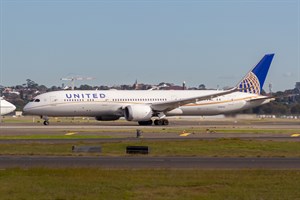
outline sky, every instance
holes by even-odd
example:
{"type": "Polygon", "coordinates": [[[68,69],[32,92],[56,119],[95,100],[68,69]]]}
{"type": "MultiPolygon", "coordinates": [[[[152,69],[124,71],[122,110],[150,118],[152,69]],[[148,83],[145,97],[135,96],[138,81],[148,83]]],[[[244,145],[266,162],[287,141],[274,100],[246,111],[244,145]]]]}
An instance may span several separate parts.
{"type": "Polygon", "coordinates": [[[192,0],[166,0],[162,1],[154,0],[141,1],[127,0],[44,0],[0,0],[1,23],[0,30],[0,85],[11,86],[23,84],[28,79],[47,86],[59,86],[63,83],[70,84],[59,79],[66,77],[79,76],[96,78],[93,80],[76,82],[76,85],[87,84],[96,86],[109,85],[132,84],[136,81],[151,84],[157,84],[161,82],[168,82],[181,85],[184,80],[189,87],[205,84],[207,88],[213,88],[229,86],[235,86],[248,71],[257,64],[264,54],[276,53],[263,89],[269,92],[269,83],[274,91],[281,91],[294,88],[295,82],[300,81],[300,0],[228,0],[192,0]]]}

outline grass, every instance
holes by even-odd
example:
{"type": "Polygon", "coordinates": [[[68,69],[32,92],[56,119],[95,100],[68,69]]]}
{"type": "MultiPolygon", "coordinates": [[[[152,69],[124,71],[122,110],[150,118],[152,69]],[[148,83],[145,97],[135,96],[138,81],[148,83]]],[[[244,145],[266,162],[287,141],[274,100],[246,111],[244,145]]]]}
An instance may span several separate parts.
{"type": "Polygon", "coordinates": [[[160,142],[162,141],[150,142],[132,142],[108,143],[102,144],[103,149],[105,154],[112,155],[124,155],[124,150],[126,146],[133,145],[145,145],[150,147],[151,155],[156,156],[192,156],[215,157],[300,157],[300,148],[299,143],[295,142],[283,142],[261,141],[250,141],[235,139],[217,139],[219,140],[207,141],[203,140],[195,141],[168,141],[160,142]]]}
{"type": "Polygon", "coordinates": [[[145,141],[141,140],[139,141],[107,142],[91,142],[87,143],[82,141],[70,143],[57,143],[53,144],[49,143],[30,142],[14,143],[4,143],[0,144],[0,155],[51,155],[70,156],[87,155],[83,153],[72,153],[71,148],[74,145],[81,146],[79,145],[88,146],[97,146],[101,145],[102,149],[102,153],[87,154],[90,155],[117,156],[126,156],[125,150],[127,146],[136,145],[144,145],[150,147],[150,156],[190,156],[213,157],[300,157],[300,146],[298,142],[270,141],[264,141],[232,139],[220,139],[215,140],[169,141],[145,141]]]}
{"type": "MultiPolygon", "coordinates": [[[[165,200],[202,199],[206,200],[217,199],[243,199],[247,200],[258,199],[288,199],[300,199],[300,170],[207,170],[195,169],[191,170],[161,169],[112,169],[90,168],[9,168],[0,170],[0,199],[19,200],[32,200],[39,199],[46,200],[117,199],[130,199],[137,200],[142,199],[165,200]]],[[[109,156],[126,156],[125,151],[126,146],[133,145],[146,145],[150,147],[150,156],[192,156],[215,157],[300,157],[300,146],[298,142],[261,141],[233,139],[201,140],[155,141],[109,142],[68,142],[68,139],[99,138],[110,138],[113,132],[130,132],[135,133],[135,129],[100,129],[76,130],[55,130],[54,134],[46,133],[33,135],[20,129],[20,135],[2,134],[1,139],[24,139],[26,140],[19,143],[0,143],[0,155],[49,155],[70,156],[99,155],[97,154],[72,153],[70,148],[74,145],[97,145],[101,145],[103,151],[100,155],[109,156]],[[50,143],[26,141],[28,139],[66,139],[64,143],[50,143]],[[68,132],[78,132],[78,134],[70,136],[64,136],[68,132]],[[96,134],[107,132],[106,136],[96,134]]],[[[299,129],[285,129],[281,130],[271,129],[213,127],[209,129],[217,133],[283,133],[287,134],[300,133],[299,129]]],[[[182,128],[163,128],[157,127],[145,128],[137,127],[148,133],[181,133],[185,128],[187,132],[206,133],[206,127],[194,128],[190,127],[182,128]]],[[[21,123],[32,123],[32,119],[27,121],[22,119],[21,123]]],[[[14,123],[9,121],[5,118],[5,122],[14,123]]],[[[56,123],[65,122],[63,118],[62,121],[56,123]]]]}
{"type": "Polygon", "coordinates": [[[226,170],[169,170],[165,169],[149,170],[145,169],[141,170],[116,170],[93,168],[67,168],[63,169],[33,168],[28,169],[7,169],[0,171],[0,193],[1,199],[23,199],[64,200],[71,199],[75,200],[80,199],[92,200],[97,199],[131,199],[135,200],[142,199],[172,200],[195,199],[202,199],[206,200],[215,199],[250,199],[300,199],[300,193],[299,187],[300,181],[300,171],[296,170],[236,170],[232,171],[226,170]]]}

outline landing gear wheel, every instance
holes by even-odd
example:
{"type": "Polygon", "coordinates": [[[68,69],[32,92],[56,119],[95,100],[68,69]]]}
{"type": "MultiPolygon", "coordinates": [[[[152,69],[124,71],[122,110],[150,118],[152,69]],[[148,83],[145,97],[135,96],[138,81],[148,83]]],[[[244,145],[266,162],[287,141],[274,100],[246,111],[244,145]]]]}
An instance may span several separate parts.
{"type": "Polygon", "coordinates": [[[154,122],[154,124],[160,126],[164,125],[168,125],[169,123],[170,122],[166,119],[156,119],[154,122]]]}
{"type": "Polygon", "coordinates": [[[49,125],[49,120],[48,116],[40,116],[40,118],[44,120],[43,124],[45,125],[49,125]]]}
{"type": "Polygon", "coordinates": [[[151,120],[147,121],[138,121],[138,124],[141,125],[149,126],[152,125],[153,121],[151,120]]]}
{"type": "Polygon", "coordinates": [[[162,124],[165,125],[169,125],[169,121],[167,119],[163,119],[163,120],[162,124]]]}
{"type": "Polygon", "coordinates": [[[162,125],[161,120],[160,119],[156,119],[154,122],[155,125],[162,125]]]}

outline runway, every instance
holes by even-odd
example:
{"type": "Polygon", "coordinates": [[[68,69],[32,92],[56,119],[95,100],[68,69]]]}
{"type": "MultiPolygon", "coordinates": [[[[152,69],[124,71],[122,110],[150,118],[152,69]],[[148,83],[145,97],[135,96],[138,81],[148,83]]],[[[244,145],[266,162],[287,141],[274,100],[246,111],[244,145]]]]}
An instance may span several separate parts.
{"type": "Polygon", "coordinates": [[[300,141],[300,124],[294,124],[260,125],[226,125],[206,126],[202,125],[186,126],[179,126],[174,128],[173,126],[164,127],[150,126],[112,126],[76,125],[51,125],[47,126],[39,125],[7,125],[7,124],[0,126],[0,136],[4,138],[0,140],[0,144],[11,143],[28,143],[32,142],[47,143],[68,143],[81,141],[86,142],[110,142],[133,141],[139,140],[152,141],[163,141],[186,140],[213,140],[223,138],[234,138],[243,140],[282,141],[300,141]],[[65,136],[69,131],[75,134],[67,138],[59,139],[18,139],[18,137],[32,136],[35,137],[51,136],[52,138],[65,136]],[[136,138],[136,130],[138,129],[142,131],[142,138],[136,138]],[[180,135],[184,129],[191,133],[185,137],[180,136],[180,135]],[[5,139],[6,136],[10,137],[17,136],[13,139],[5,139]],[[74,139],[73,136],[80,136],[82,139],[74,139]],[[293,137],[291,136],[297,133],[299,136],[293,137]],[[275,130],[283,130],[283,132],[277,131],[275,130]],[[251,130],[248,133],[247,130],[251,130]],[[93,137],[94,139],[88,138],[93,137]]]}
{"type": "Polygon", "coordinates": [[[300,158],[214,158],[192,157],[150,157],[146,156],[124,157],[65,157],[40,156],[0,156],[0,168],[4,168],[19,167],[23,168],[40,167],[55,167],[59,168],[74,167],[94,167],[116,169],[125,168],[132,169],[149,168],[153,169],[157,168],[182,169],[246,169],[250,168],[273,169],[300,169],[300,158]]]}

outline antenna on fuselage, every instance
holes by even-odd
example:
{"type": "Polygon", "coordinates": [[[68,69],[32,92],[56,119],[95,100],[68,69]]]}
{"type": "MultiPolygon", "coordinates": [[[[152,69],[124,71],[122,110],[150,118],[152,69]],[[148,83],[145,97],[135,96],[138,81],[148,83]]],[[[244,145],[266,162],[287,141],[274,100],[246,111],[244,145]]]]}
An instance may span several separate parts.
{"type": "Polygon", "coordinates": [[[71,89],[74,90],[75,85],[75,81],[80,80],[93,80],[96,78],[90,77],[83,77],[75,76],[77,77],[73,76],[75,77],[68,77],[62,78],[59,80],[66,81],[71,81],[71,89]]]}

